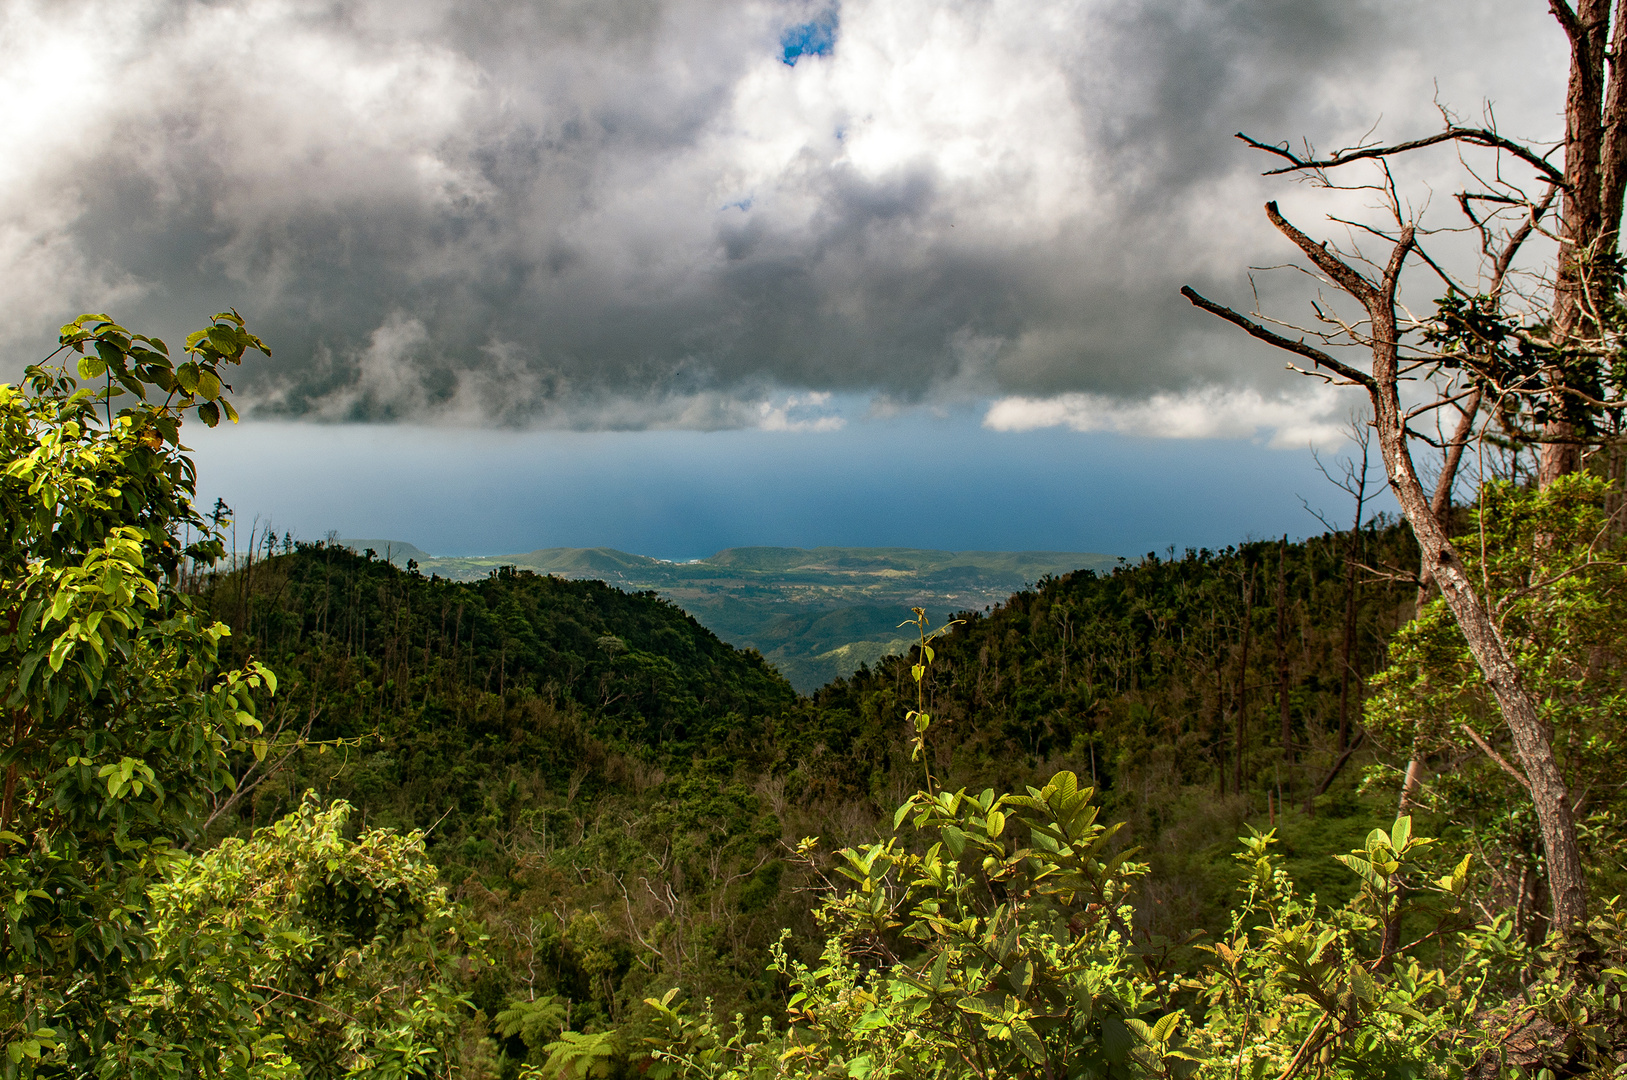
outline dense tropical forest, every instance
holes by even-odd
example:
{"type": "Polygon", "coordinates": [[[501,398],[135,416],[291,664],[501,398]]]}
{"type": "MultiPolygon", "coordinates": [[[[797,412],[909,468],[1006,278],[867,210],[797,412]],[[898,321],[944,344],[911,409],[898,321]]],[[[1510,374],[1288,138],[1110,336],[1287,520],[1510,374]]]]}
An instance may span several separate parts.
{"type": "MultiPolygon", "coordinates": [[[[905,651],[911,642],[899,626],[900,612],[921,605],[941,621],[949,611],[990,607],[1048,574],[1068,573],[1081,568],[1112,569],[1120,559],[1110,555],[1043,551],[1024,552],[940,551],[900,548],[819,548],[749,547],[723,550],[708,558],[682,562],[660,560],[609,549],[544,549],[506,557],[435,557],[401,541],[345,539],[338,542],[357,551],[374,550],[377,555],[402,567],[414,564],[425,573],[460,580],[479,580],[502,566],[578,580],[601,580],[629,592],[656,591],[687,611],[729,643],[761,652],[800,692],[808,693],[883,656],[905,651]]],[[[258,537],[276,531],[250,523],[248,531],[258,537]]]]}
{"type": "Polygon", "coordinates": [[[25,387],[0,387],[7,704],[11,719],[0,827],[8,889],[1,1069],[7,1076],[930,1077],[1601,1076],[1619,1070],[1627,1044],[1620,725],[1626,605],[1617,480],[1585,469],[1547,485],[1492,480],[1449,519],[1536,692],[1574,801],[1588,918],[1561,925],[1550,897],[1554,876],[1518,748],[1439,591],[1422,590],[1414,530],[1379,516],[1302,542],[1264,541],[1047,578],[1001,605],[935,626],[916,612],[916,647],[802,697],[756,652],[735,650],[660,596],[499,566],[481,581],[449,581],[344,546],[283,536],[227,559],[228,510],[200,513],[179,424],[229,415],[219,373],[262,344],[230,313],[187,340],[184,359],[98,315],[63,328],[77,371],[35,366],[25,387]],[[170,400],[112,411],[111,386],[170,400]]]}

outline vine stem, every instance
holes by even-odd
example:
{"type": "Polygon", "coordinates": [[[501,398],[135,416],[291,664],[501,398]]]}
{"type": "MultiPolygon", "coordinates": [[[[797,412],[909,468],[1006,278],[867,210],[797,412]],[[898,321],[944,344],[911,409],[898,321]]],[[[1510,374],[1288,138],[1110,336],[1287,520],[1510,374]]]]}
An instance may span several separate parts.
{"type": "Polygon", "coordinates": [[[1291,1080],[1300,1069],[1308,1057],[1310,1049],[1319,1041],[1324,1032],[1330,1018],[1330,1014],[1325,1013],[1312,1029],[1278,1080],[1291,1080]]]}

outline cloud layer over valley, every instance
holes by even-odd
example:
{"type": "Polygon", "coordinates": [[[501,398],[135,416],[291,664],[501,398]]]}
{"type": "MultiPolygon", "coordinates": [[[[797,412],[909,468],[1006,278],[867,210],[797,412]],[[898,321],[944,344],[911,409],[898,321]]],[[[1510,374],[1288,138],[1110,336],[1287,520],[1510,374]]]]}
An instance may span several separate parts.
{"type": "Polygon", "coordinates": [[[1430,129],[1433,94],[1471,111],[1489,94],[1513,134],[1548,136],[1563,93],[1560,32],[1536,0],[1491,0],[1469,21],[1456,4],[1365,0],[844,0],[492,0],[222,0],[215,2],[16,0],[0,5],[0,339],[15,358],[43,347],[49,326],[90,308],[174,334],[222,307],[239,307],[277,356],[243,373],[237,388],[259,415],[480,426],[820,430],[841,425],[844,400],[878,411],[989,402],[986,425],[1003,431],[1048,426],[1208,437],[1322,438],[1344,407],[1181,301],[1179,284],[1245,298],[1247,265],[1286,257],[1257,207],[1286,186],[1266,183],[1232,131],[1351,142],[1379,118],[1391,137],[1430,129]]]}

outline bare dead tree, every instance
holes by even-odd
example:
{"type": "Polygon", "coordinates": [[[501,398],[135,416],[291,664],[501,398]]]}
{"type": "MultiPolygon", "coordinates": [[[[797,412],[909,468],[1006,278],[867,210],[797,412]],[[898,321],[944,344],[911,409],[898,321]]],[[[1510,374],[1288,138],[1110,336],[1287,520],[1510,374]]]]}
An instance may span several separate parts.
{"type": "Polygon", "coordinates": [[[1288,366],[1333,384],[1358,387],[1367,394],[1389,484],[1421,547],[1423,575],[1438,585],[1508,727],[1538,818],[1547,863],[1554,925],[1564,931],[1586,916],[1587,896],[1569,793],[1547,729],[1502,633],[1448,538],[1443,519],[1461,455],[1482,416],[1515,444],[1538,447],[1537,481],[1544,486],[1582,466],[1587,449],[1604,441],[1627,405],[1614,364],[1623,352],[1618,244],[1627,178],[1627,0],[1546,0],[1570,44],[1564,134],[1548,149],[1501,135],[1489,106],[1478,127],[1441,108],[1442,129],[1422,137],[1388,144],[1366,140],[1326,155],[1238,136],[1276,160],[1267,174],[1292,176],[1324,189],[1376,195],[1383,214],[1376,222],[1333,219],[1350,237],[1343,245],[1312,238],[1268,202],[1266,218],[1296,248],[1325,288],[1357,306],[1353,314],[1342,314],[1326,296],[1314,303],[1315,323],[1308,328],[1233,309],[1184,288],[1189,301],[1300,360],[1288,366]],[[1400,196],[1392,164],[1435,147],[1454,148],[1467,178],[1456,200],[1468,226],[1433,228],[1400,196]],[[1397,302],[1401,276],[1409,263],[1427,268],[1445,285],[1446,295],[1434,316],[1417,319],[1397,302]],[[1454,276],[1433,249],[1433,237],[1450,232],[1477,235],[1482,255],[1474,275],[1454,276]],[[1444,455],[1434,492],[1426,494],[1413,458],[1419,441],[1444,455]],[[1551,262],[1534,268],[1521,264],[1528,239],[1545,236],[1558,249],[1551,262]],[[1421,420],[1457,412],[1453,437],[1429,439],[1421,420]],[[1377,177],[1367,183],[1337,181],[1359,163],[1377,177]],[[1557,200],[1557,229],[1546,223],[1557,200]],[[1347,361],[1352,348],[1366,357],[1347,361]]]}
{"type": "MultiPolygon", "coordinates": [[[[1476,207],[1485,200],[1461,192],[1458,201],[1464,214],[1473,224],[1479,235],[1481,253],[1491,264],[1491,275],[1485,294],[1486,307],[1493,318],[1501,313],[1503,297],[1516,256],[1548,214],[1559,187],[1549,186],[1540,201],[1526,211],[1505,235],[1499,235],[1492,223],[1476,207]]],[[[1484,399],[1485,386],[1475,383],[1465,401],[1452,403],[1459,416],[1454,431],[1444,444],[1441,465],[1430,506],[1443,529],[1450,529],[1451,499],[1465,450],[1473,437],[1484,399]]],[[[1434,579],[1427,563],[1420,566],[1417,605],[1420,609],[1427,599],[1434,579]]]]}
{"type": "Polygon", "coordinates": [[[1251,335],[1312,360],[1317,372],[1330,372],[1338,383],[1362,387],[1370,397],[1378,440],[1392,490],[1498,704],[1529,777],[1548,862],[1556,925],[1566,927],[1586,917],[1587,895],[1567,786],[1554,754],[1549,735],[1510,651],[1431,507],[1413,462],[1409,424],[1416,414],[1401,397],[1403,375],[1417,367],[1403,358],[1402,329],[1397,316],[1396,292],[1403,267],[1418,244],[1416,225],[1402,219],[1398,237],[1375,281],[1330,246],[1314,240],[1283,217],[1274,202],[1267,205],[1267,217],[1331,282],[1360,302],[1366,313],[1365,327],[1350,326],[1351,335],[1369,348],[1372,360],[1365,371],[1305,342],[1276,333],[1256,320],[1204,298],[1188,287],[1182,290],[1191,302],[1247,330],[1251,335]]]}
{"type": "MultiPolygon", "coordinates": [[[[1390,248],[1381,263],[1367,258],[1356,244],[1350,252],[1315,239],[1284,218],[1275,202],[1266,205],[1267,220],[1302,252],[1324,282],[1359,303],[1361,315],[1348,319],[1321,302],[1316,307],[1320,328],[1283,327],[1299,332],[1293,337],[1270,328],[1263,317],[1246,315],[1203,297],[1189,287],[1182,290],[1189,301],[1274,346],[1311,361],[1311,369],[1289,365],[1341,385],[1360,387],[1367,394],[1390,487],[1418,539],[1424,562],[1439,585],[1502,712],[1527,773],[1547,855],[1556,924],[1565,927],[1586,917],[1587,896],[1567,787],[1544,724],[1499,629],[1465,571],[1420,480],[1412,453],[1413,421],[1426,412],[1467,400],[1473,393],[1444,363],[1440,352],[1423,355],[1405,338],[1411,329],[1398,314],[1397,291],[1409,257],[1436,265],[1420,244],[1418,223],[1405,211],[1382,153],[1368,152],[1363,157],[1380,157],[1390,227],[1365,229],[1390,248]],[[1369,353],[1364,367],[1335,357],[1329,349],[1354,345],[1369,353]],[[1438,392],[1421,406],[1412,404],[1413,380],[1428,379],[1438,392]]],[[[1317,162],[1280,149],[1275,151],[1328,188],[1327,169],[1356,158],[1352,153],[1317,162]]]]}

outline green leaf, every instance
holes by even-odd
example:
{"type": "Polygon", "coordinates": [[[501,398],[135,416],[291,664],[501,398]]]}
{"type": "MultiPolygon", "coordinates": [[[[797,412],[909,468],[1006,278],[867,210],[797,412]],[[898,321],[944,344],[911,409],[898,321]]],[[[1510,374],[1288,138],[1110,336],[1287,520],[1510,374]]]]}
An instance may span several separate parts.
{"type": "Polygon", "coordinates": [[[125,353],[114,341],[99,337],[95,345],[97,353],[107,367],[119,367],[123,365],[125,353]]]}
{"type": "Polygon", "coordinates": [[[1134,1047],[1134,1040],[1124,1023],[1118,1016],[1109,1015],[1102,1018],[1102,1045],[1104,1056],[1111,1062],[1117,1063],[1123,1061],[1134,1047]]]}
{"type": "Polygon", "coordinates": [[[240,343],[238,333],[229,327],[213,326],[207,332],[207,337],[211,345],[224,356],[233,357],[239,353],[242,347],[240,343]]]}
{"type": "Polygon", "coordinates": [[[1374,1002],[1378,996],[1378,987],[1376,983],[1363,967],[1358,963],[1352,965],[1350,976],[1351,987],[1359,1000],[1369,1003],[1374,1002]]]}
{"type": "Polygon", "coordinates": [[[998,1011],[994,1009],[986,1002],[979,998],[969,995],[957,1001],[957,1006],[960,1010],[980,1016],[988,1017],[999,1016],[998,1011]]]}
{"type": "Polygon", "coordinates": [[[867,1012],[855,1025],[853,1030],[857,1033],[862,1033],[893,1025],[891,1018],[885,1009],[876,1008],[867,1012]]]}
{"type": "Polygon", "coordinates": [[[1027,1021],[1021,1018],[1013,1018],[1010,1022],[1012,1040],[1025,1058],[1037,1065],[1042,1065],[1046,1060],[1046,1054],[1043,1042],[1027,1021]]]}

